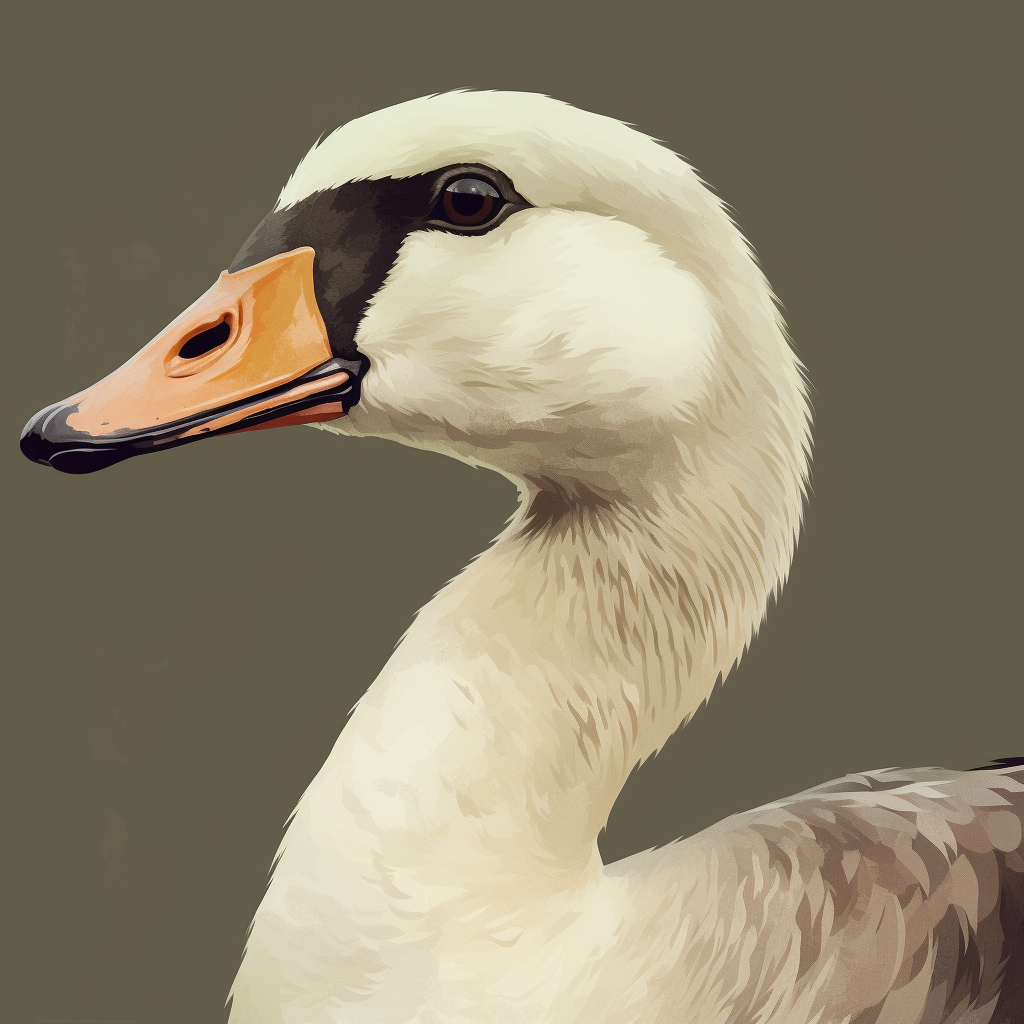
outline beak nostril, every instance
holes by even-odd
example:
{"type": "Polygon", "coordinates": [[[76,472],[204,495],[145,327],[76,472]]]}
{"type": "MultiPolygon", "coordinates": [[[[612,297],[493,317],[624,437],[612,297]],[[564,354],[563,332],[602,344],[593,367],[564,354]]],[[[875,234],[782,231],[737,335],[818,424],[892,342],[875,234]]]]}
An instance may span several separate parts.
{"type": "Polygon", "coordinates": [[[196,334],[187,340],[177,354],[182,359],[194,359],[205,354],[222,345],[227,341],[231,333],[231,322],[229,317],[225,316],[219,323],[196,334]]]}

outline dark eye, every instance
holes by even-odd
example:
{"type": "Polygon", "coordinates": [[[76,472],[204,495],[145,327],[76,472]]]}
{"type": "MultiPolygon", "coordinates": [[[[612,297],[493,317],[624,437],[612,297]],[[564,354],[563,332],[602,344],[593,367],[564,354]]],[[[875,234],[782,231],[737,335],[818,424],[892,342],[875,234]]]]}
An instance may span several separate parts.
{"type": "Polygon", "coordinates": [[[434,219],[447,221],[454,225],[465,227],[475,227],[482,226],[495,217],[506,204],[505,200],[493,185],[479,178],[463,177],[452,180],[446,185],[433,214],[434,219]]]}

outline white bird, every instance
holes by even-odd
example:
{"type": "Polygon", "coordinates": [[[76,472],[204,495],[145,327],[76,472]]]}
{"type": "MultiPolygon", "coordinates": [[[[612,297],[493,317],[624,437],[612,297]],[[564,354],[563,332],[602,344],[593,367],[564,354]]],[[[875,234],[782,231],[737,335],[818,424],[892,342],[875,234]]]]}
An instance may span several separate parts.
{"type": "Polygon", "coordinates": [[[806,386],[769,288],[739,230],[688,164],[624,124],[535,94],[462,92],[413,100],[348,123],[304,158],[228,274],[121,371],[33,419],[22,441],[28,457],[74,473],[230,430],[308,420],[337,434],[386,437],[498,471],[519,485],[520,509],[491,547],[427,604],[362,700],[294,813],[232,989],[232,1024],[573,1024],[1007,1024],[1024,1021],[1024,770],[1011,763],[971,773],[932,769],[857,774],[724,821],[691,838],[605,866],[596,840],[632,767],[657,751],[739,661],[787,574],[801,522],[810,444],[806,386]]]}

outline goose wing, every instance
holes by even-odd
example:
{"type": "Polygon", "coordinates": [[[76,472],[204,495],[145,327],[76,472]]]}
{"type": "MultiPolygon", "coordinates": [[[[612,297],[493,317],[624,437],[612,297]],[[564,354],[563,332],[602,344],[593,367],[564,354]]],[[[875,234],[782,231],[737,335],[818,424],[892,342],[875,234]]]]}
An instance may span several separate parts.
{"type": "Polygon", "coordinates": [[[662,991],[659,1014],[642,1018],[646,1023],[676,1021],[681,1007],[689,1010],[687,1020],[725,1024],[748,1022],[895,1024],[965,1021],[1003,1024],[1024,1019],[1024,767],[1007,762],[1004,766],[964,773],[938,769],[889,769],[848,776],[763,807],[731,817],[690,839],[613,864],[607,870],[634,908],[621,938],[630,986],[662,991]],[[667,948],[654,946],[652,936],[672,936],[667,948]]]}

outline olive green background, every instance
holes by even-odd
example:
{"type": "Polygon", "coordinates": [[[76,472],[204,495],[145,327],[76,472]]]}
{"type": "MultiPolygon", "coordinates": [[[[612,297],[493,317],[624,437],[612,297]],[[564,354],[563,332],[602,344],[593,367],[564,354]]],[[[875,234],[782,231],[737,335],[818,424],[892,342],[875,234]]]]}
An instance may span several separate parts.
{"type": "Polygon", "coordinates": [[[9,6],[5,21],[3,446],[7,598],[4,687],[4,939],[1,1019],[129,1018],[145,1024],[217,1021],[287,816],[416,609],[497,533],[516,500],[508,482],[430,454],[296,428],[218,439],[75,479],[27,463],[14,442],[30,414],[107,374],[209,286],[271,204],[290,170],[319,133],[353,117],[413,96],[463,86],[537,90],[634,123],[688,157],[735,210],[779,296],[815,388],[816,455],[806,530],[788,587],[742,666],[696,720],[632,780],[616,807],[602,847],[610,859],[695,831],[724,816],[854,770],[896,765],[967,767],[1024,750],[1024,704],[1018,660],[1021,372],[1019,3],[515,4],[39,3],[9,6]]]}

